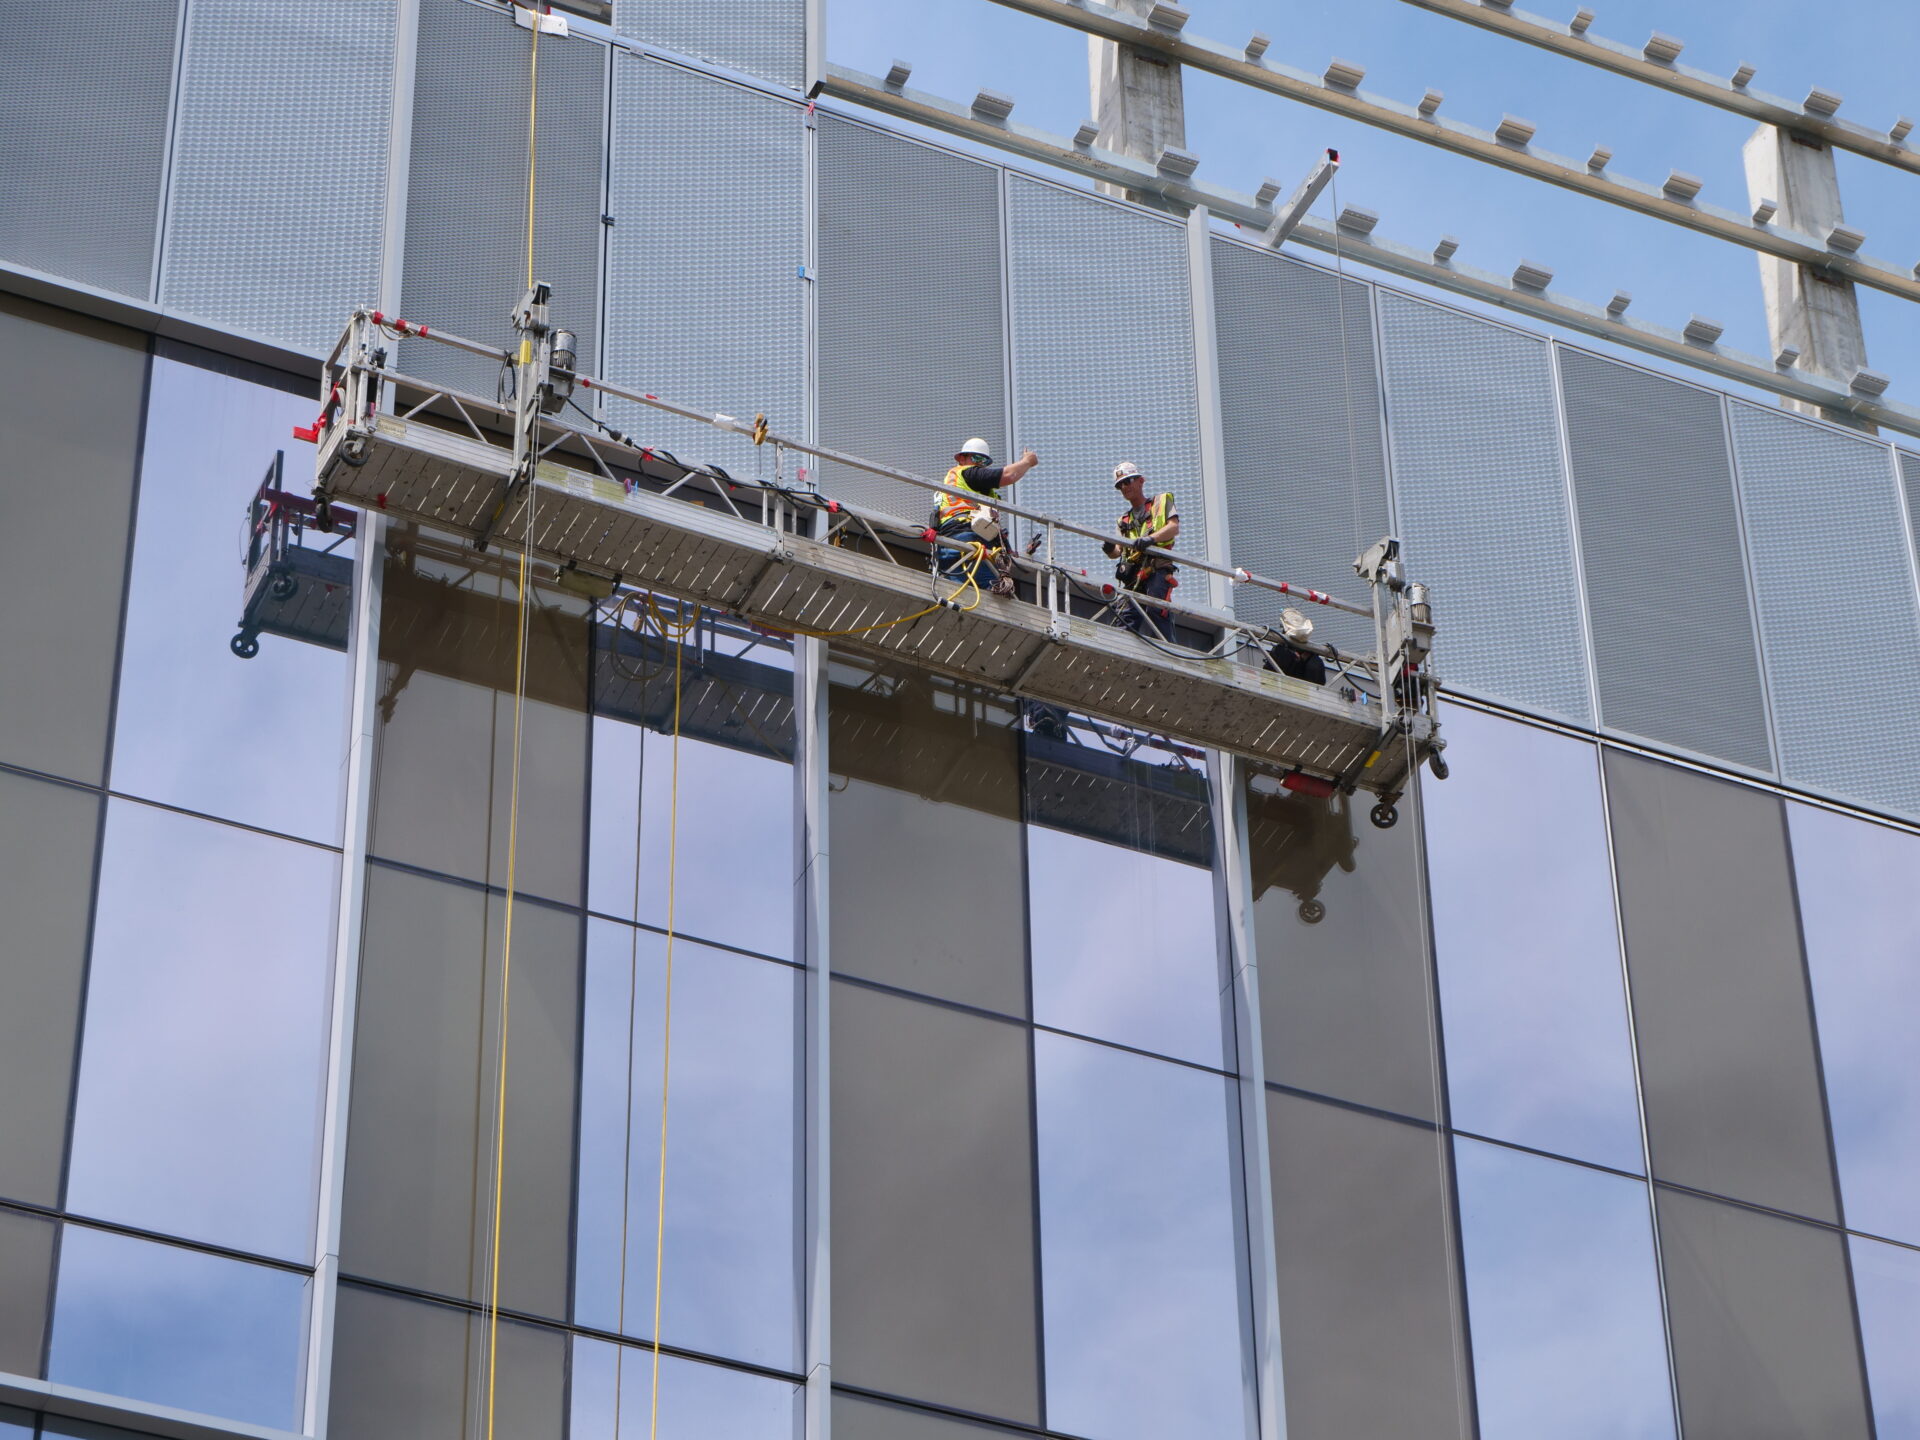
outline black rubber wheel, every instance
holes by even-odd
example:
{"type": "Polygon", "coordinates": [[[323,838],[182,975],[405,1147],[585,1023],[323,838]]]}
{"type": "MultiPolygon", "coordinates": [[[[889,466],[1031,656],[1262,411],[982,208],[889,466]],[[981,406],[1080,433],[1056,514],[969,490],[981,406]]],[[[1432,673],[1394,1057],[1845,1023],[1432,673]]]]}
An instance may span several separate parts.
{"type": "Polygon", "coordinates": [[[357,468],[363,467],[370,458],[370,441],[363,436],[352,436],[342,441],[336,452],[339,459],[350,466],[357,468]]]}
{"type": "Polygon", "coordinates": [[[1370,821],[1375,827],[1383,830],[1392,828],[1399,819],[1397,809],[1390,803],[1382,802],[1373,806],[1369,814],[1370,821]]]}
{"type": "Polygon", "coordinates": [[[1305,899],[1300,902],[1297,908],[1297,914],[1304,923],[1317,926],[1326,916],[1326,905],[1317,899],[1305,899]]]}
{"type": "Polygon", "coordinates": [[[1435,778],[1444,781],[1450,777],[1450,769],[1442,753],[1436,750],[1429,757],[1428,765],[1435,778]]]}
{"type": "Polygon", "coordinates": [[[299,586],[298,577],[291,575],[278,575],[271,581],[269,590],[272,597],[282,601],[290,599],[297,593],[299,586]]]}
{"type": "Polygon", "coordinates": [[[236,634],[230,641],[230,651],[239,658],[248,659],[255,657],[259,651],[259,643],[256,636],[242,632],[236,634]]]}
{"type": "Polygon", "coordinates": [[[332,533],[334,528],[334,519],[330,499],[323,497],[316,497],[315,518],[315,528],[323,533],[332,533]]]}

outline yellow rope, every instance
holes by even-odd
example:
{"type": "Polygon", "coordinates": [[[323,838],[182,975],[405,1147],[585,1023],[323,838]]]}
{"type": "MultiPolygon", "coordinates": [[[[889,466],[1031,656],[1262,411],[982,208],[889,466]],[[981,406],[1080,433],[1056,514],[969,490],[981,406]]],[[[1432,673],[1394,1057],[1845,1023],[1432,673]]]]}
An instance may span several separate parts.
{"type": "MultiPolygon", "coordinates": [[[[505,911],[504,916],[496,1106],[496,1146],[488,1304],[488,1334],[486,1438],[492,1440],[495,1435],[501,1245],[503,1224],[513,914],[517,877],[517,847],[527,649],[529,630],[529,561],[533,538],[534,490],[529,484],[527,496],[527,530],[518,566],[515,679],[505,911]]],[[[529,85],[526,248],[528,289],[533,285],[534,264],[539,15],[533,11],[529,85]]],[[[530,362],[530,339],[522,338],[521,365],[530,362]]]]}
{"type": "Polygon", "coordinates": [[[684,642],[699,618],[669,622],[660,611],[654,596],[647,596],[647,611],[664,643],[673,645],[675,655],[673,728],[671,745],[665,972],[663,1006],[662,1089],[656,1207],[656,1244],[652,1331],[650,1440],[657,1440],[658,1432],[666,1188],[671,1057],[671,1037],[677,886],[677,825],[682,715],[684,642]]]}
{"type": "Polygon", "coordinates": [[[888,621],[836,630],[820,631],[787,626],[777,627],[783,633],[815,638],[832,638],[884,629],[912,622],[947,606],[970,588],[974,594],[972,600],[960,607],[963,613],[976,609],[983,599],[976,574],[986,555],[985,547],[977,542],[967,542],[970,555],[964,578],[952,593],[917,612],[888,621]]]}

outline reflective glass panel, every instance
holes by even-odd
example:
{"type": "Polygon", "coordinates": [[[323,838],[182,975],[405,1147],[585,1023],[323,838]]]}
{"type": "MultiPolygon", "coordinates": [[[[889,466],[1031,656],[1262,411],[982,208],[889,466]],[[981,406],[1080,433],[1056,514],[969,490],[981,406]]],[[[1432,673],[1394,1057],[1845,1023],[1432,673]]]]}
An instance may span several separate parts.
{"type": "Polygon", "coordinates": [[[51,1272],[55,1223],[36,1216],[0,1209],[0,1371],[30,1376],[40,1375],[51,1272]]]}
{"type": "Polygon", "coordinates": [[[1268,1081],[1426,1119],[1435,1116],[1432,997],[1420,863],[1419,808],[1410,795],[1395,829],[1380,831],[1367,822],[1367,805],[1344,799],[1319,799],[1280,790],[1270,775],[1252,775],[1246,787],[1255,951],[1259,962],[1263,1045],[1268,1081]]]}
{"type": "Polygon", "coordinates": [[[1464,1327],[1455,1290],[1447,1185],[1439,1142],[1433,1128],[1277,1092],[1267,1096],[1288,1440],[1351,1440],[1354,1436],[1463,1437],[1469,1434],[1464,1327]]]}
{"type": "MultiPolygon", "coordinates": [[[[311,453],[288,440],[289,427],[310,422],[314,401],[173,360],[154,359],[111,770],[115,790],[307,839],[339,843],[348,669],[346,651],[268,631],[258,636],[258,654],[243,660],[230,648],[246,597],[249,506],[279,450],[288,451],[279,485],[298,497],[311,491],[311,453]]],[[[292,595],[258,595],[256,617],[289,628],[330,624],[344,648],[349,611],[351,540],[322,560],[317,553],[340,538],[308,531],[293,552],[281,586],[292,595]],[[309,565],[341,572],[333,581],[301,571],[309,565]]]]}
{"type": "Polygon", "coordinates": [[[792,768],[785,760],[681,736],[676,807],[672,736],[595,719],[594,841],[609,833],[612,856],[595,858],[592,909],[663,928],[668,924],[668,871],[675,872],[674,925],[680,933],[783,958],[791,954],[793,933],[792,768]],[[614,743],[613,773],[602,779],[599,749],[603,738],[615,730],[628,732],[614,743]],[[637,766],[625,754],[638,739],[641,753],[637,766]]]}
{"type": "MultiPolygon", "coordinates": [[[[484,1299],[491,1269],[491,1219],[495,1186],[501,971],[505,928],[504,897],[375,865],[369,870],[340,1255],[345,1272],[463,1299],[484,1299]]],[[[500,1279],[502,1306],[561,1319],[568,1311],[582,938],[579,915],[521,900],[514,908],[507,1076],[505,1193],[500,1279]]]]}
{"type": "Polygon", "coordinates": [[[1843,1236],[1831,1230],[1657,1186],[1656,1203],[1682,1434],[1796,1440],[1865,1440],[1870,1430],[1843,1236]]]}
{"type": "MultiPolygon", "coordinates": [[[[343,1283],[336,1317],[329,1433],[354,1440],[474,1440],[485,1433],[490,1329],[484,1314],[343,1283]]],[[[563,1333],[502,1318],[499,1324],[494,1419],[497,1436],[545,1437],[562,1435],[565,1426],[566,1342],[563,1333]]]]}
{"type": "Polygon", "coordinates": [[[1212,874],[1208,869],[1164,857],[1134,843],[1130,830],[1139,786],[1089,779],[1089,824],[1101,828],[1113,821],[1112,841],[1029,823],[1026,828],[1034,1019],[1039,1023],[1214,1067],[1226,1063],[1220,955],[1215,936],[1212,874]]]}
{"type": "Polygon", "coordinates": [[[47,1377],[58,1383],[282,1429],[298,1428],[307,1276],[69,1224],[63,1232],[47,1377]]]}
{"type": "Polygon", "coordinates": [[[6,679],[5,703],[0,705],[0,761],[98,785],[103,778],[122,605],[122,563],[129,531],[147,361],[145,336],[7,297],[0,300],[0,504],[0,672],[6,679]]]}
{"type": "Polygon", "coordinates": [[[1014,705],[916,672],[867,670],[835,657],[829,703],[831,933],[835,971],[1008,1015],[1025,1015],[1028,1010],[1017,713],[1014,705]]]}
{"type": "Polygon", "coordinates": [[[87,932],[101,802],[96,794],[0,772],[0,959],[0,1196],[51,1207],[57,1204],[65,1149],[74,1054],[87,947],[87,932]]]}
{"type": "Polygon", "coordinates": [[[936,1413],[838,1393],[832,1400],[832,1421],[834,1440],[1011,1440],[1026,1433],[965,1421],[936,1413]]]}
{"type": "Polygon", "coordinates": [[[1878,1440],[1920,1440],[1920,1365],[1914,1362],[1920,1354],[1920,1252],[1857,1237],[1850,1240],[1855,1288],[1878,1440]]]}
{"type": "Polygon", "coordinates": [[[1477,1141],[1454,1141],[1481,1440],[1669,1440],[1676,1433],[1646,1183],[1477,1141]]]}
{"type": "Polygon", "coordinates": [[[650,1350],[573,1337],[570,1385],[570,1440],[616,1440],[622,1436],[657,1436],[666,1440],[797,1440],[801,1430],[800,1387],[788,1382],[668,1356],[659,1359],[660,1392],[657,1416],[653,1406],[653,1356],[650,1350]]]}
{"type": "MultiPolygon", "coordinates": [[[[667,1112],[666,1255],[661,1321],[664,1340],[685,1348],[782,1367],[794,1366],[797,1341],[795,1116],[797,970],[680,939],[674,946],[671,1073],[667,1112]]],[[[652,932],[595,918],[588,928],[574,1314],[583,1326],[646,1337],[651,1335],[661,1136],[666,938],[652,932]]]]}
{"type": "Polygon", "coordinates": [[[0,1406],[0,1436],[7,1440],[31,1440],[35,1432],[35,1417],[29,1412],[8,1406],[0,1406]]]}
{"type": "Polygon", "coordinates": [[[75,1212],[281,1258],[304,1259],[311,1248],[338,857],[324,850],[116,799],[108,805],[69,1173],[68,1206],[75,1212]]]}
{"type": "MultiPolygon", "coordinates": [[[[397,529],[389,535],[382,602],[378,764],[370,841],[374,855],[455,877],[506,887],[513,775],[518,604],[511,559],[476,557],[469,545],[425,530],[397,529]]],[[[528,619],[525,702],[520,711],[520,783],[515,886],[519,891],[569,905],[580,904],[584,868],[589,642],[586,601],[535,589],[528,619]]]]}
{"type": "Polygon", "coordinates": [[[1242,1387],[1246,1302],[1238,1271],[1235,1114],[1230,1082],[1202,1071],[1043,1032],[1035,1040],[1048,1425],[1096,1440],[1159,1440],[1175,1434],[1198,1440],[1244,1436],[1249,1428],[1242,1387]]]}
{"type": "Polygon", "coordinates": [[[1015,1023],[838,981],[832,991],[833,1348],[835,1373],[849,1384],[1031,1424],[1041,1418],[1029,1030],[1015,1023]]]}
{"type": "Polygon", "coordinates": [[[1642,1145],[1596,748],[1546,731],[1456,707],[1446,721],[1453,778],[1423,787],[1435,945],[1444,1020],[1452,1118],[1457,1128],[1635,1172],[1642,1170],[1642,1145]]]}
{"type": "Polygon", "coordinates": [[[1851,1229],[1920,1242],[1920,1069],[1913,1061],[1913,1037],[1920,1032],[1920,929],[1915,926],[1908,893],[1920,871],[1920,838],[1809,806],[1789,805],[1793,860],[1847,1224],[1851,1229]]]}
{"type": "Polygon", "coordinates": [[[1836,1193],[1782,803],[1775,795],[1690,770],[1607,749],[1604,763],[1651,1162],[1657,1179],[1818,1219],[1836,1219],[1836,1193]]]}

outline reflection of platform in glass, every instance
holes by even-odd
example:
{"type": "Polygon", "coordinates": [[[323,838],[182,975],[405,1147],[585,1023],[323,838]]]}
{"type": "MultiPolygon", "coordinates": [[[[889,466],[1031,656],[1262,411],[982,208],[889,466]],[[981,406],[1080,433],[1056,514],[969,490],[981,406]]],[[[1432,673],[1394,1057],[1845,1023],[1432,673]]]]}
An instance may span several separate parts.
{"type": "Polygon", "coordinates": [[[729,483],[658,452],[636,452],[633,474],[597,473],[548,460],[500,505],[513,457],[505,447],[433,424],[383,414],[325,432],[317,472],[328,492],[470,537],[489,534],[516,542],[526,534],[532,505],[532,551],[543,562],[609,576],[783,630],[838,633],[835,646],[1049,703],[1284,768],[1297,768],[1390,796],[1405,788],[1410,761],[1432,733],[1426,715],[1409,716],[1412,735],[1383,746],[1379,708],[1343,700],[1329,690],[1235,662],[1173,653],[1088,617],[1014,598],[983,597],[971,611],[943,605],[925,568],[795,533],[812,513],[771,488],[729,483]]]}

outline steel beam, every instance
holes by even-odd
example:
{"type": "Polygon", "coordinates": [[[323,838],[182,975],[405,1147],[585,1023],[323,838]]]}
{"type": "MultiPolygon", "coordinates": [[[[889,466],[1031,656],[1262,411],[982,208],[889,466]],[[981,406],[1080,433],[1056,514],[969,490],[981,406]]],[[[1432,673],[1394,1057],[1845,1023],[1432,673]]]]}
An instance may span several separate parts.
{"type": "Polygon", "coordinates": [[[1826,144],[1920,174],[1920,154],[1888,132],[1825,115],[1729,78],[1657,58],[1626,45],[1536,15],[1479,0],[1401,0],[1418,8],[1443,15],[1776,127],[1821,140],[1826,144]]]}
{"type": "Polygon", "coordinates": [[[1250,47],[1237,48],[1157,27],[1096,0],[994,0],[1005,7],[1166,56],[1169,61],[1211,73],[1410,138],[1771,255],[1818,268],[1907,299],[1920,300],[1920,278],[1913,270],[1828,245],[1827,240],[1757,223],[1749,215],[1698,202],[1673,187],[1611,177],[1603,167],[1542,151],[1531,145],[1532,126],[1510,119],[1493,133],[1367,93],[1345,83],[1339,66],[1322,76],[1247,55],[1250,47]]]}
{"type": "MultiPolygon", "coordinates": [[[[1850,414],[1908,435],[1920,436],[1920,409],[1852,392],[1843,384],[1720,345],[1687,338],[1686,332],[1611,313],[1607,308],[1550,291],[1516,284],[1512,277],[1461,264],[1451,257],[1436,260],[1435,252],[1306,220],[1290,237],[1294,242],[1426,284],[1709,373],[1718,378],[1850,414]]],[[[991,123],[976,118],[967,107],[911,89],[889,90],[876,78],[831,65],[820,93],[983,144],[1093,180],[1157,191],[1187,206],[1200,206],[1259,235],[1272,225],[1274,213],[1246,194],[1163,175],[1137,161],[1015,122],[991,123]]]]}

